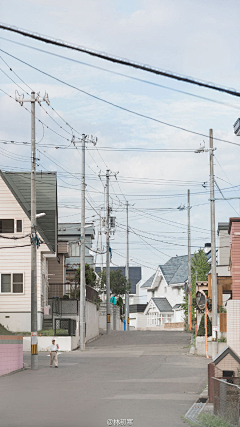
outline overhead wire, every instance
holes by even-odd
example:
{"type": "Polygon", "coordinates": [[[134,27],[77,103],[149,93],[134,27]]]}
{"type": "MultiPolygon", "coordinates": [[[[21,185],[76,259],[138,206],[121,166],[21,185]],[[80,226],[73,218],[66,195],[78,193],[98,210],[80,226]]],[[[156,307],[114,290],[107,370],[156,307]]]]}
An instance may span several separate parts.
{"type": "MultiPolygon", "coordinates": [[[[26,62],[20,59],[15,56],[10,54],[2,49],[0,51],[4,53],[19,61],[45,75],[68,86],[92,98],[119,109],[142,118],[144,118],[163,125],[195,135],[208,138],[208,135],[195,131],[179,126],[157,119],[121,106],[114,103],[106,100],[98,96],[92,94],[60,79],[26,62]]],[[[240,144],[230,141],[214,137],[213,139],[216,141],[225,142],[233,145],[240,146],[240,144]]]]}
{"type": "Polygon", "coordinates": [[[77,51],[96,57],[100,58],[104,60],[141,70],[173,79],[187,83],[226,93],[235,96],[240,97],[240,93],[234,89],[225,88],[215,84],[202,81],[175,73],[168,71],[162,70],[152,66],[135,62],[131,60],[124,59],[119,57],[104,53],[98,51],[74,44],[50,37],[45,36],[35,32],[32,32],[2,23],[0,23],[0,29],[1,29],[17,33],[23,36],[35,39],[35,40],[77,51]]]}
{"type": "Polygon", "coordinates": [[[200,99],[210,102],[234,108],[239,110],[240,106],[234,105],[223,101],[215,100],[214,99],[202,96],[188,92],[160,84],[158,83],[132,76],[112,70],[101,67],[72,58],[61,55],[32,46],[2,37],[0,39],[22,46],[26,47],[30,49],[63,59],[89,67],[115,75],[117,75],[129,79],[139,82],[151,85],[179,93],[200,99]]]}

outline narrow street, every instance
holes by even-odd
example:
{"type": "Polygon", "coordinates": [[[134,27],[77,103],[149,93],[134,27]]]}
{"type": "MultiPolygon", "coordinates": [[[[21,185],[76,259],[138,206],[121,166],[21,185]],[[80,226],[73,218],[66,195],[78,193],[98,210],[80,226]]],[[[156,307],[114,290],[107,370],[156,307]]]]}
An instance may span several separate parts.
{"type": "MultiPolygon", "coordinates": [[[[111,425],[109,420],[133,420],[133,427],[178,427],[186,425],[181,418],[197,398],[198,394],[205,386],[207,382],[207,359],[189,355],[188,350],[190,335],[182,332],[168,332],[133,331],[129,332],[112,332],[110,336],[104,335],[87,345],[86,352],[76,351],[59,355],[59,369],[49,368],[49,358],[46,353],[39,353],[39,371],[27,370],[0,378],[1,426],[8,427],[68,427],[104,427],[111,425]]],[[[24,362],[30,365],[30,353],[24,353],[24,362]]]]}

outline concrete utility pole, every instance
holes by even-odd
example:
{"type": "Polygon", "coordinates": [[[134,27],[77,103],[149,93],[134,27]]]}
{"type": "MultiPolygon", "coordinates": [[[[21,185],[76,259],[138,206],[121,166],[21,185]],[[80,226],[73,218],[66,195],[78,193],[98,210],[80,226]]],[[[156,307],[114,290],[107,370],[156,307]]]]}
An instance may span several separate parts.
{"type": "MultiPolygon", "coordinates": [[[[48,95],[45,93],[44,97],[40,97],[40,94],[35,95],[35,92],[31,92],[31,99],[24,99],[24,95],[20,95],[16,90],[15,99],[22,107],[24,102],[31,102],[31,369],[35,370],[38,369],[38,333],[37,310],[37,249],[39,241],[37,236],[36,225],[37,227],[36,214],[36,160],[35,137],[35,103],[38,102],[40,106],[43,101],[50,105],[48,95]]],[[[43,213],[38,216],[44,215],[43,213]]]]}
{"type": "Polygon", "coordinates": [[[110,332],[110,321],[111,323],[110,314],[110,246],[109,242],[110,238],[109,234],[110,234],[109,224],[110,218],[109,194],[109,182],[110,172],[108,169],[106,172],[106,277],[107,297],[107,326],[106,331],[108,335],[110,332]]]}
{"type": "Polygon", "coordinates": [[[35,94],[33,91],[31,94],[31,369],[38,369],[38,339],[37,330],[38,332],[37,323],[37,253],[36,230],[36,162],[35,139],[35,94]]]}
{"type": "Polygon", "coordinates": [[[188,323],[190,331],[191,331],[192,327],[192,296],[191,277],[191,239],[190,220],[190,208],[191,210],[190,203],[190,191],[188,188],[188,209],[187,207],[188,213],[188,284],[189,288],[188,299],[188,323]]]}
{"type": "MultiPolygon", "coordinates": [[[[129,205],[127,201],[126,206],[127,225],[126,232],[126,268],[125,275],[128,282],[129,280],[129,236],[128,217],[128,209],[129,205]]],[[[128,332],[129,328],[129,293],[130,292],[126,291],[125,296],[125,313],[126,329],[128,332]]]]}
{"type": "Polygon", "coordinates": [[[82,134],[82,159],[81,194],[81,231],[80,250],[81,254],[80,261],[80,312],[79,314],[80,320],[79,324],[80,326],[79,330],[80,334],[80,349],[85,351],[85,151],[86,135],[82,134]]]}
{"type": "Polygon", "coordinates": [[[85,303],[86,296],[85,273],[85,186],[86,188],[85,179],[85,147],[87,142],[91,142],[95,146],[97,142],[97,138],[93,138],[92,135],[90,139],[87,135],[83,134],[81,139],[82,145],[82,162],[81,185],[81,235],[80,246],[81,250],[80,263],[80,303],[79,320],[80,344],[80,349],[85,351],[85,303]]]}
{"type": "Polygon", "coordinates": [[[213,131],[211,128],[209,131],[209,145],[210,167],[210,202],[211,224],[211,260],[212,258],[211,267],[212,293],[212,357],[213,359],[217,356],[218,352],[218,330],[217,332],[218,327],[217,306],[217,287],[216,264],[216,244],[215,221],[215,209],[214,186],[214,161],[213,163],[214,158],[213,137],[213,131]]]}

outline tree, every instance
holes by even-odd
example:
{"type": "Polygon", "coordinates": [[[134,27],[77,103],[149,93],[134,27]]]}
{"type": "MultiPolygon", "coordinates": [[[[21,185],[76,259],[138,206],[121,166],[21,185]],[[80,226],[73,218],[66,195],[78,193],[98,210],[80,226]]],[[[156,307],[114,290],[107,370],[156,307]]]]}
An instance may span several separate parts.
{"type": "MultiPolygon", "coordinates": [[[[87,264],[85,264],[85,281],[86,285],[93,287],[96,285],[96,280],[97,282],[96,275],[93,268],[87,264]]],[[[81,271],[80,265],[75,275],[75,287],[70,293],[71,297],[79,299],[80,295],[80,287],[79,289],[80,281],[80,269],[81,271]],[[77,285],[78,283],[78,287],[77,285]]]]}
{"type": "Polygon", "coordinates": [[[203,249],[199,249],[198,252],[195,252],[192,258],[191,263],[191,276],[192,294],[192,298],[196,298],[196,280],[199,281],[207,281],[208,279],[208,275],[210,268],[210,266],[207,259],[207,255],[205,253],[203,249]]]}
{"type": "MultiPolygon", "coordinates": [[[[196,298],[196,278],[198,282],[199,281],[206,281],[208,278],[208,273],[210,269],[210,266],[208,262],[207,257],[203,249],[200,248],[197,252],[195,252],[191,260],[191,280],[192,302],[192,319],[193,321],[195,316],[196,302],[195,304],[196,298]]],[[[187,325],[188,313],[188,294],[185,294],[184,301],[182,305],[182,309],[184,310],[185,325],[187,325]]]]}
{"type": "MultiPolygon", "coordinates": [[[[131,289],[131,284],[129,280],[128,282],[126,278],[122,273],[122,271],[117,269],[118,270],[111,270],[110,273],[110,287],[111,291],[115,296],[119,296],[124,294],[131,289]]],[[[105,270],[101,272],[100,277],[100,287],[105,290],[106,278],[106,272],[105,270]]]]}
{"type": "MultiPolygon", "coordinates": [[[[205,314],[203,314],[200,322],[197,334],[197,336],[204,336],[205,334],[205,314]]],[[[212,336],[212,323],[208,315],[207,318],[207,336],[212,336]]]]}
{"type": "MultiPolygon", "coordinates": [[[[93,287],[96,285],[96,275],[93,268],[87,264],[85,264],[85,277],[86,285],[93,287]]],[[[80,283],[80,272],[81,268],[80,265],[76,273],[75,277],[75,281],[79,283],[80,283]]]]}

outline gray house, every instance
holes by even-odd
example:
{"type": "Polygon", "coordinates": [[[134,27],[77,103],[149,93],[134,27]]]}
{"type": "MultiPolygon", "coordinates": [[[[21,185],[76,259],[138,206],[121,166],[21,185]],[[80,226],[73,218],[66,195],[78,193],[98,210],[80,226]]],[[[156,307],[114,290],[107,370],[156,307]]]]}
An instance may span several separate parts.
{"type": "MultiPolygon", "coordinates": [[[[66,280],[70,281],[74,280],[76,272],[80,264],[81,248],[80,242],[81,236],[81,223],[58,223],[58,241],[68,243],[68,257],[66,260],[66,280]]],[[[94,257],[90,254],[92,247],[92,242],[95,236],[95,231],[93,223],[86,223],[85,234],[85,262],[94,268],[94,257]]]]}

